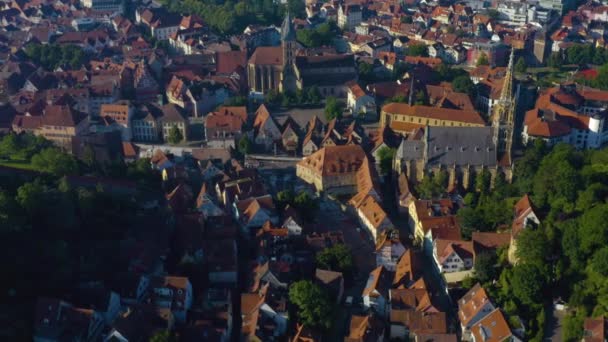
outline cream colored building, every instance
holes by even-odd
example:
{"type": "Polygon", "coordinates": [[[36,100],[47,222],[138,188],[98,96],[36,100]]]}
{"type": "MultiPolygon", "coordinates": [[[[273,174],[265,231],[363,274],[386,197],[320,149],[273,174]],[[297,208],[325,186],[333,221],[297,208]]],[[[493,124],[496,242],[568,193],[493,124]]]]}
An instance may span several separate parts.
{"type": "Polygon", "coordinates": [[[72,138],[84,134],[88,132],[88,120],[86,114],[72,110],[69,106],[50,105],[45,108],[41,121],[41,125],[35,133],[44,137],[59,146],[67,149],[71,149],[72,138]]]}
{"type": "Polygon", "coordinates": [[[404,103],[390,103],[382,107],[380,119],[380,125],[383,126],[389,125],[394,131],[405,133],[416,127],[431,126],[460,127],[482,127],[486,125],[485,121],[482,118],[475,110],[466,110],[442,108],[428,106],[416,105],[411,106],[404,103]]]}
{"type": "Polygon", "coordinates": [[[335,194],[353,194],[358,192],[357,187],[357,172],[366,160],[367,156],[361,147],[357,145],[343,145],[339,146],[327,146],[304,158],[297,164],[296,171],[297,176],[306,182],[315,186],[316,190],[320,192],[323,191],[335,194]]]}

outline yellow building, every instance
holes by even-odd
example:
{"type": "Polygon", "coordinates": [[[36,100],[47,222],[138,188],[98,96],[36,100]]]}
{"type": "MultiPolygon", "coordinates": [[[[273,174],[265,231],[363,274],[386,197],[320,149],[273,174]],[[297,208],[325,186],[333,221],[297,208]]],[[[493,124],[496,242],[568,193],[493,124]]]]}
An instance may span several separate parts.
{"type": "Polygon", "coordinates": [[[414,128],[426,126],[469,127],[481,127],[487,125],[482,118],[476,111],[433,107],[430,106],[416,105],[411,106],[404,103],[390,103],[382,107],[380,122],[381,126],[389,125],[395,132],[405,133],[409,132],[414,128]]]}
{"type": "Polygon", "coordinates": [[[306,182],[315,186],[317,191],[324,191],[339,194],[353,194],[358,192],[358,186],[357,173],[361,167],[366,161],[367,156],[363,150],[359,145],[342,145],[338,146],[327,146],[304,158],[297,164],[296,169],[297,176],[306,182]]]}
{"type": "Polygon", "coordinates": [[[71,149],[72,138],[83,134],[88,131],[88,120],[86,114],[73,110],[69,106],[54,105],[50,105],[45,108],[41,121],[39,129],[35,133],[44,137],[62,148],[71,149]]]}

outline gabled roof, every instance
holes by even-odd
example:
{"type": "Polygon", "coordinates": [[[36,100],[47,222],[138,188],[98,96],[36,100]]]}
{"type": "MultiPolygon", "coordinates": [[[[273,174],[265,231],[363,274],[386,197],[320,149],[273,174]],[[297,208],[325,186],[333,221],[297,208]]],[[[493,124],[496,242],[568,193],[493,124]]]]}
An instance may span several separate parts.
{"type": "Polygon", "coordinates": [[[510,233],[508,232],[499,233],[495,232],[472,232],[472,241],[474,244],[475,251],[477,254],[484,250],[494,250],[501,247],[509,245],[510,241],[510,233]]]}
{"type": "Polygon", "coordinates": [[[583,342],[603,342],[606,340],[608,331],[607,326],[608,326],[608,322],[604,316],[600,316],[592,319],[591,317],[585,319],[584,326],[584,331],[583,342]]]}
{"type": "Polygon", "coordinates": [[[444,261],[454,253],[456,253],[464,262],[464,259],[473,259],[475,254],[472,241],[455,240],[435,239],[437,254],[440,263],[443,264],[444,261]]]}
{"type": "Polygon", "coordinates": [[[463,326],[467,326],[468,324],[487,303],[493,305],[488,296],[486,292],[479,283],[478,283],[465,294],[458,302],[459,311],[458,312],[458,316],[460,321],[463,326]]]}
{"type": "Polygon", "coordinates": [[[394,310],[407,310],[427,312],[435,312],[438,310],[433,307],[428,291],[425,289],[416,289],[403,288],[399,289],[390,289],[391,309],[394,310]]]}
{"type": "Polygon", "coordinates": [[[425,312],[406,310],[391,310],[389,319],[392,325],[399,324],[403,325],[408,329],[410,333],[447,333],[447,323],[446,314],[443,312],[425,312]]]}
{"type": "Polygon", "coordinates": [[[487,315],[474,325],[471,328],[471,332],[476,341],[493,342],[501,342],[506,340],[513,335],[505,318],[500,309],[496,309],[487,315]]]}
{"type": "Polygon", "coordinates": [[[536,215],[534,212],[534,208],[530,198],[527,193],[514,205],[514,219],[512,225],[512,236],[515,237],[525,228],[526,217],[531,214],[536,215]]]}
{"type": "Polygon", "coordinates": [[[362,165],[366,156],[362,148],[358,145],[343,145],[341,146],[328,146],[321,149],[309,156],[298,162],[298,166],[309,168],[312,172],[322,176],[337,176],[341,174],[352,173],[356,172],[362,165]]]}
{"type": "Polygon", "coordinates": [[[377,229],[388,220],[388,216],[375,197],[368,194],[366,194],[359,200],[358,196],[355,196],[349,203],[353,204],[357,210],[359,210],[361,213],[374,228],[377,229]]]}
{"type": "Polygon", "coordinates": [[[422,277],[422,265],[421,261],[420,256],[410,249],[408,249],[402,256],[397,264],[393,282],[393,286],[398,288],[402,287],[406,287],[408,288],[414,284],[416,280],[422,277]]]}
{"type": "Polygon", "coordinates": [[[425,235],[430,231],[432,235],[433,239],[438,239],[459,240],[461,237],[461,232],[459,223],[455,216],[450,215],[450,216],[431,217],[425,218],[420,220],[422,227],[422,229],[425,235]]]}
{"type": "Polygon", "coordinates": [[[49,105],[44,109],[44,114],[42,118],[42,124],[45,125],[56,126],[71,127],[75,127],[81,122],[86,119],[86,114],[78,111],[72,110],[70,107],[61,105],[49,105]]]}
{"type": "Polygon", "coordinates": [[[371,315],[352,315],[351,317],[349,333],[344,340],[346,342],[357,342],[378,341],[380,337],[384,335],[384,325],[381,320],[371,315]]]}
{"type": "Polygon", "coordinates": [[[334,286],[341,281],[342,281],[343,277],[342,273],[328,270],[325,270],[317,268],[315,271],[315,279],[322,284],[326,286],[334,286]]]}
{"type": "Polygon", "coordinates": [[[279,66],[283,64],[283,56],[281,47],[271,47],[259,46],[255,51],[248,61],[249,64],[258,65],[279,65],[279,66]]]}
{"type": "Polygon", "coordinates": [[[378,293],[384,296],[388,295],[388,292],[390,285],[389,273],[384,266],[379,266],[370,272],[367,282],[362,294],[364,296],[373,296],[374,291],[380,292],[378,293]]]}
{"type": "Polygon", "coordinates": [[[267,196],[256,197],[252,197],[238,202],[237,207],[242,216],[242,218],[245,223],[249,223],[255,216],[260,210],[270,211],[274,211],[275,207],[271,195],[265,195],[267,196]]]}

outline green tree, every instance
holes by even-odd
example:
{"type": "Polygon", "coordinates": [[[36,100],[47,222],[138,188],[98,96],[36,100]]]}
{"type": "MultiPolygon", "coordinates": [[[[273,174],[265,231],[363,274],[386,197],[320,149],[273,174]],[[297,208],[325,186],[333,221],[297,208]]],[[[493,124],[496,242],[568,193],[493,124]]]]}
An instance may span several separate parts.
{"type": "Polygon", "coordinates": [[[418,192],[420,199],[431,199],[440,197],[446,191],[447,183],[447,174],[444,172],[440,172],[436,174],[427,174],[420,183],[416,187],[416,191],[418,192]]]}
{"type": "Polygon", "coordinates": [[[149,342],[172,342],[176,340],[169,330],[163,330],[156,333],[150,337],[149,342]]]}
{"type": "Polygon", "coordinates": [[[497,278],[498,274],[497,266],[498,258],[495,252],[485,251],[476,256],[475,261],[474,272],[475,278],[479,280],[481,283],[485,283],[497,278]]]}
{"type": "Polygon", "coordinates": [[[422,44],[413,44],[408,47],[408,48],[406,52],[408,56],[415,56],[428,57],[428,48],[426,45],[422,44]]]}
{"type": "Polygon", "coordinates": [[[523,303],[527,305],[534,304],[538,304],[543,301],[542,290],[545,285],[545,278],[542,270],[535,264],[524,263],[518,264],[513,268],[513,270],[511,281],[512,291],[515,297],[523,303]]]}
{"type": "Polygon", "coordinates": [[[305,4],[303,1],[295,0],[288,0],[287,3],[287,9],[291,15],[292,15],[299,18],[304,18],[306,17],[305,4]]]}
{"type": "Polygon", "coordinates": [[[308,87],[307,96],[308,100],[313,104],[317,104],[320,103],[321,99],[321,95],[319,90],[317,86],[314,85],[309,88],[308,87]]]}
{"type": "Polygon", "coordinates": [[[359,62],[358,65],[358,77],[363,86],[367,85],[367,84],[375,82],[376,80],[377,73],[374,72],[374,66],[375,65],[364,62],[359,62]]]}
{"type": "Polygon", "coordinates": [[[95,151],[91,145],[86,145],[83,152],[82,162],[87,166],[90,167],[88,168],[93,167],[96,161],[95,155],[95,151]]]}
{"type": "Polygon", "coordinates": [[[378,155],[381,172],[386,175],[391,173],[392,168],[392,163],[394,156],[396,152],[396,149],[387,147],[383,147],[379,150],[378,151],[378,155]]]}
{"type": "Polygon", "coordinates": [[[50,147],[43,150],[33,156],[31,162],[33,167],[38,170],[43,172],[47,172],[59,177],[66,175],[74,174],[78,174],[78,165],[76,160],[74,157],[63,152],[59,148],[50,147]]]}
{"type": "Polygon", "coordinates": [[[240,139],[238,145],[238,150],[241,154],[246,155],[251,153],[253,149],[252,143],[251,142],[247,135],[243,135],[240,139]]]}
{"type": "Polygon", "coordinates": [[[236,96],[228,98],[224,101],[224,105],[227,106],[246,106],[248,102],[247,97],[245,96],[236,96]]]}
{"type": "Polygon", "coordinates": [[[608,204],[603,204],[591,208],[582,215],[580,219],[580,223],[578,235],[580,239],[580,247],[582,251],[586,251],[588,253],[604,246],[608,245],[608,229],[606,229],[606,224],[608,221],[608,204]]]}
{"type": "Polygon", "coordinates": [[[289,301],[298,307],[297,315],[300,322],[307,326],[325,330],[331,326],[332,320],[332,309],[333,305],[328,295],[319,285],[307,280],[302,280],[291,284],[289,291],[289,301]]]}
{"type": "Polygon", "coordinates": [[[324,23],[313,29],[305,29],[297,30],[296,33],[297,40],[304,45],[308,47],[317,47],[331,45],[336,34],[336,28],[330,23],[324,23]]]}
{"type": "Polygon", "coordinates": [[[560,69],[563,63],[561,53],[559,52],[552,52],[549,56],[547,60],[547,64],[548,66],[553,68],[560,69]]]}
{"type": "Polygon", "coordinates": [[[488,56],[484,53],[482,53],[478,58],[476,62],[476,66],[490,65],[489,64],[489,60],[488,56]]]}
{"type": "Polygon", "coordinates": [[[428,99],[425,93],[421,90],[420,90],[415,93],[415,99],[414,104],[417,105],[428,105],[428,99]]]}
{"type": "Polygon", "coordinates": [[[586,314],[583,312],[578,311],[574,313],[570,313],[565,317],[563,325],[563,337],[564,341],[569,342],[573,342],[580,341],[583,336],[583,326],[586,314]]]}
{"type": "Polygon", "coordinates": [[[184,137],[181,131],[177,126],[178,125],[173,125],[170,129],[167,137],[167,141],[171,144],[177,144],[181,142],[184,138],[184,137]]]}
{"type": "Polygon", "coordinates": [[[321,268],[334,271],[341,272],[347,274],[351,274],[354,268],[354,264],[351,249],[347,245],[343,244],[335,244],[334,246],[325,249],[318,253],[316,259],[317,263],[321,268]]]}
{"type": "Polygon", "coordinates": [[[307,92],[301,89],[297,89],[295,95],[295,100],[297,104],[304,104],[308,102],[307,92]]]}
{"type": "Polygon", "coordinates": [[[18,204],[16,199],[8,192],[0,188],[0,234],[11,232],[21,232],[24,227],[25,222],[21,207],[18,204]]]}
{"type": "Polygon", "coordinates": [[[485,221],[483,217],[483,213],[471,207],[465,207],[460,209],[457,213],[457,217],[462,228],[462,236],[466,239],[470,239],[474,231],[484,230],[487,229],[485,221]]]}
{"type": "Polygon", "coordinates": [[[292,190],[288,189],[281,191],[277,193],[277,200],[282,207],[284,207],[288,204],[292,204],[294,200],[294,196],[295,196],[292,190]]]}
{"type": "Polygon", "coordinates": [[[524,229],[519,235],[517,241],[516,257],[520,263],[533,263],[540,267],[544,267],[548,257],[550,257],[551,247],[547,238],[541,228],[534,229],[528,228],[530,229],[524,229]]]}
{"type": "Polygon", "coordinates": [[[480,192],[481,194],[485,194],[489,193],[491,184],[491,175],[489,171],[485,169],[484,168],[481,172],[476,175],[475,179],[475,183],[476,191],[480,192]]]}
{"type": "Polygon", "coordinates": [[[271,89],[265,94],[264,98],[264,102],[267,104],[275,106],[280,104],[282,100],[282,95],[277,91],[273,89],[271,89]]]}
{"type": "Polygon", "coordinates": [[[576,205],[577,210],[582,212],[595,205],[602,202],[604,198],[608,197],[608,186],[601,183],[593,183],[585,189],[583,191],[579,191],[577,200],[576,205]]]}
{"type": "Polygon", "coordinates": [[[443,81],[448,82],[452,82],[456,78],[460,76],[464,76],[468,77],[469,75],[464,69],[456,68],[452,68],[451,66],[442,63],[435,68],[435,73],[436,81],[440,82],[443,81]]]}
{"type": "Polygon", "coordinates": [[[605,90],[608,89],[608,64],[603,64],[598,70],[598,74],[596,78],[592,81],[592,86],[601,89],[605,90]]]}
{"type": "Polygon", "coordinates": [[[310,195],[306,192],[300,192],[293,200],[293,205],[299,212],[302,216],[308,220],[312,220],[319,206],[317,200],[310,197],[310,195]]]}
{"type": "Polygon", "coordinates": [[[343,111],[343,104],[334,97],[329,97],[326,99],[325,112],[325,116],[327,120],[333,120],[334,118],[339,119],[342,117],[343,111]]]}
{"type": "Polygon", "coordinates": [[[608,277],[608,247],[603,247],[594,253],[591,260],[590,265],[592,270],[598,273],[604,277],[608,277]]]}
{"type": "Polygon", "coordinates": [[[514,68],[517,73],[522,73],[520,74],[526,73],[527,69],[527,63],[526,63],[524,58],[522,57],[520,57],[517,61],[514,67],[514,68]]]}
{"type": "Polygon", "coordinates": [[[458,92],[465,93],[471,97],[474,97],[476,92],[476,88],[474,83],[472,81],[469,76],[466,76],[462,75],[464,76],[459,76],[453,79],[452,86],[454,90],[458,92]]]}
{"type": "Polygon", "coordinates": [[[402,16],[401,18],[401,22],[404,23],[409,24],[413,23],[413,19],[412,16],[402,16]]]}

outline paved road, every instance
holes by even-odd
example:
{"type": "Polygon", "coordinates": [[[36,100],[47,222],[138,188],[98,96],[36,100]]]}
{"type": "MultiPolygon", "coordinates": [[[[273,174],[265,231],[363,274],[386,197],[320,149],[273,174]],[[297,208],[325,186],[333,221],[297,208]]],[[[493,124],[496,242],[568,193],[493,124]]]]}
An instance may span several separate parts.
{"type": "Polygon", "coordinates": [[[552,306],[548,306],[544,309],[553,313],[548,315],[545,327],[544,336],[544,341],[548,341],[559,342],[563,341],[563,322],[566,315],[566,311],[561,311],[557,310],[552,306]]]}

